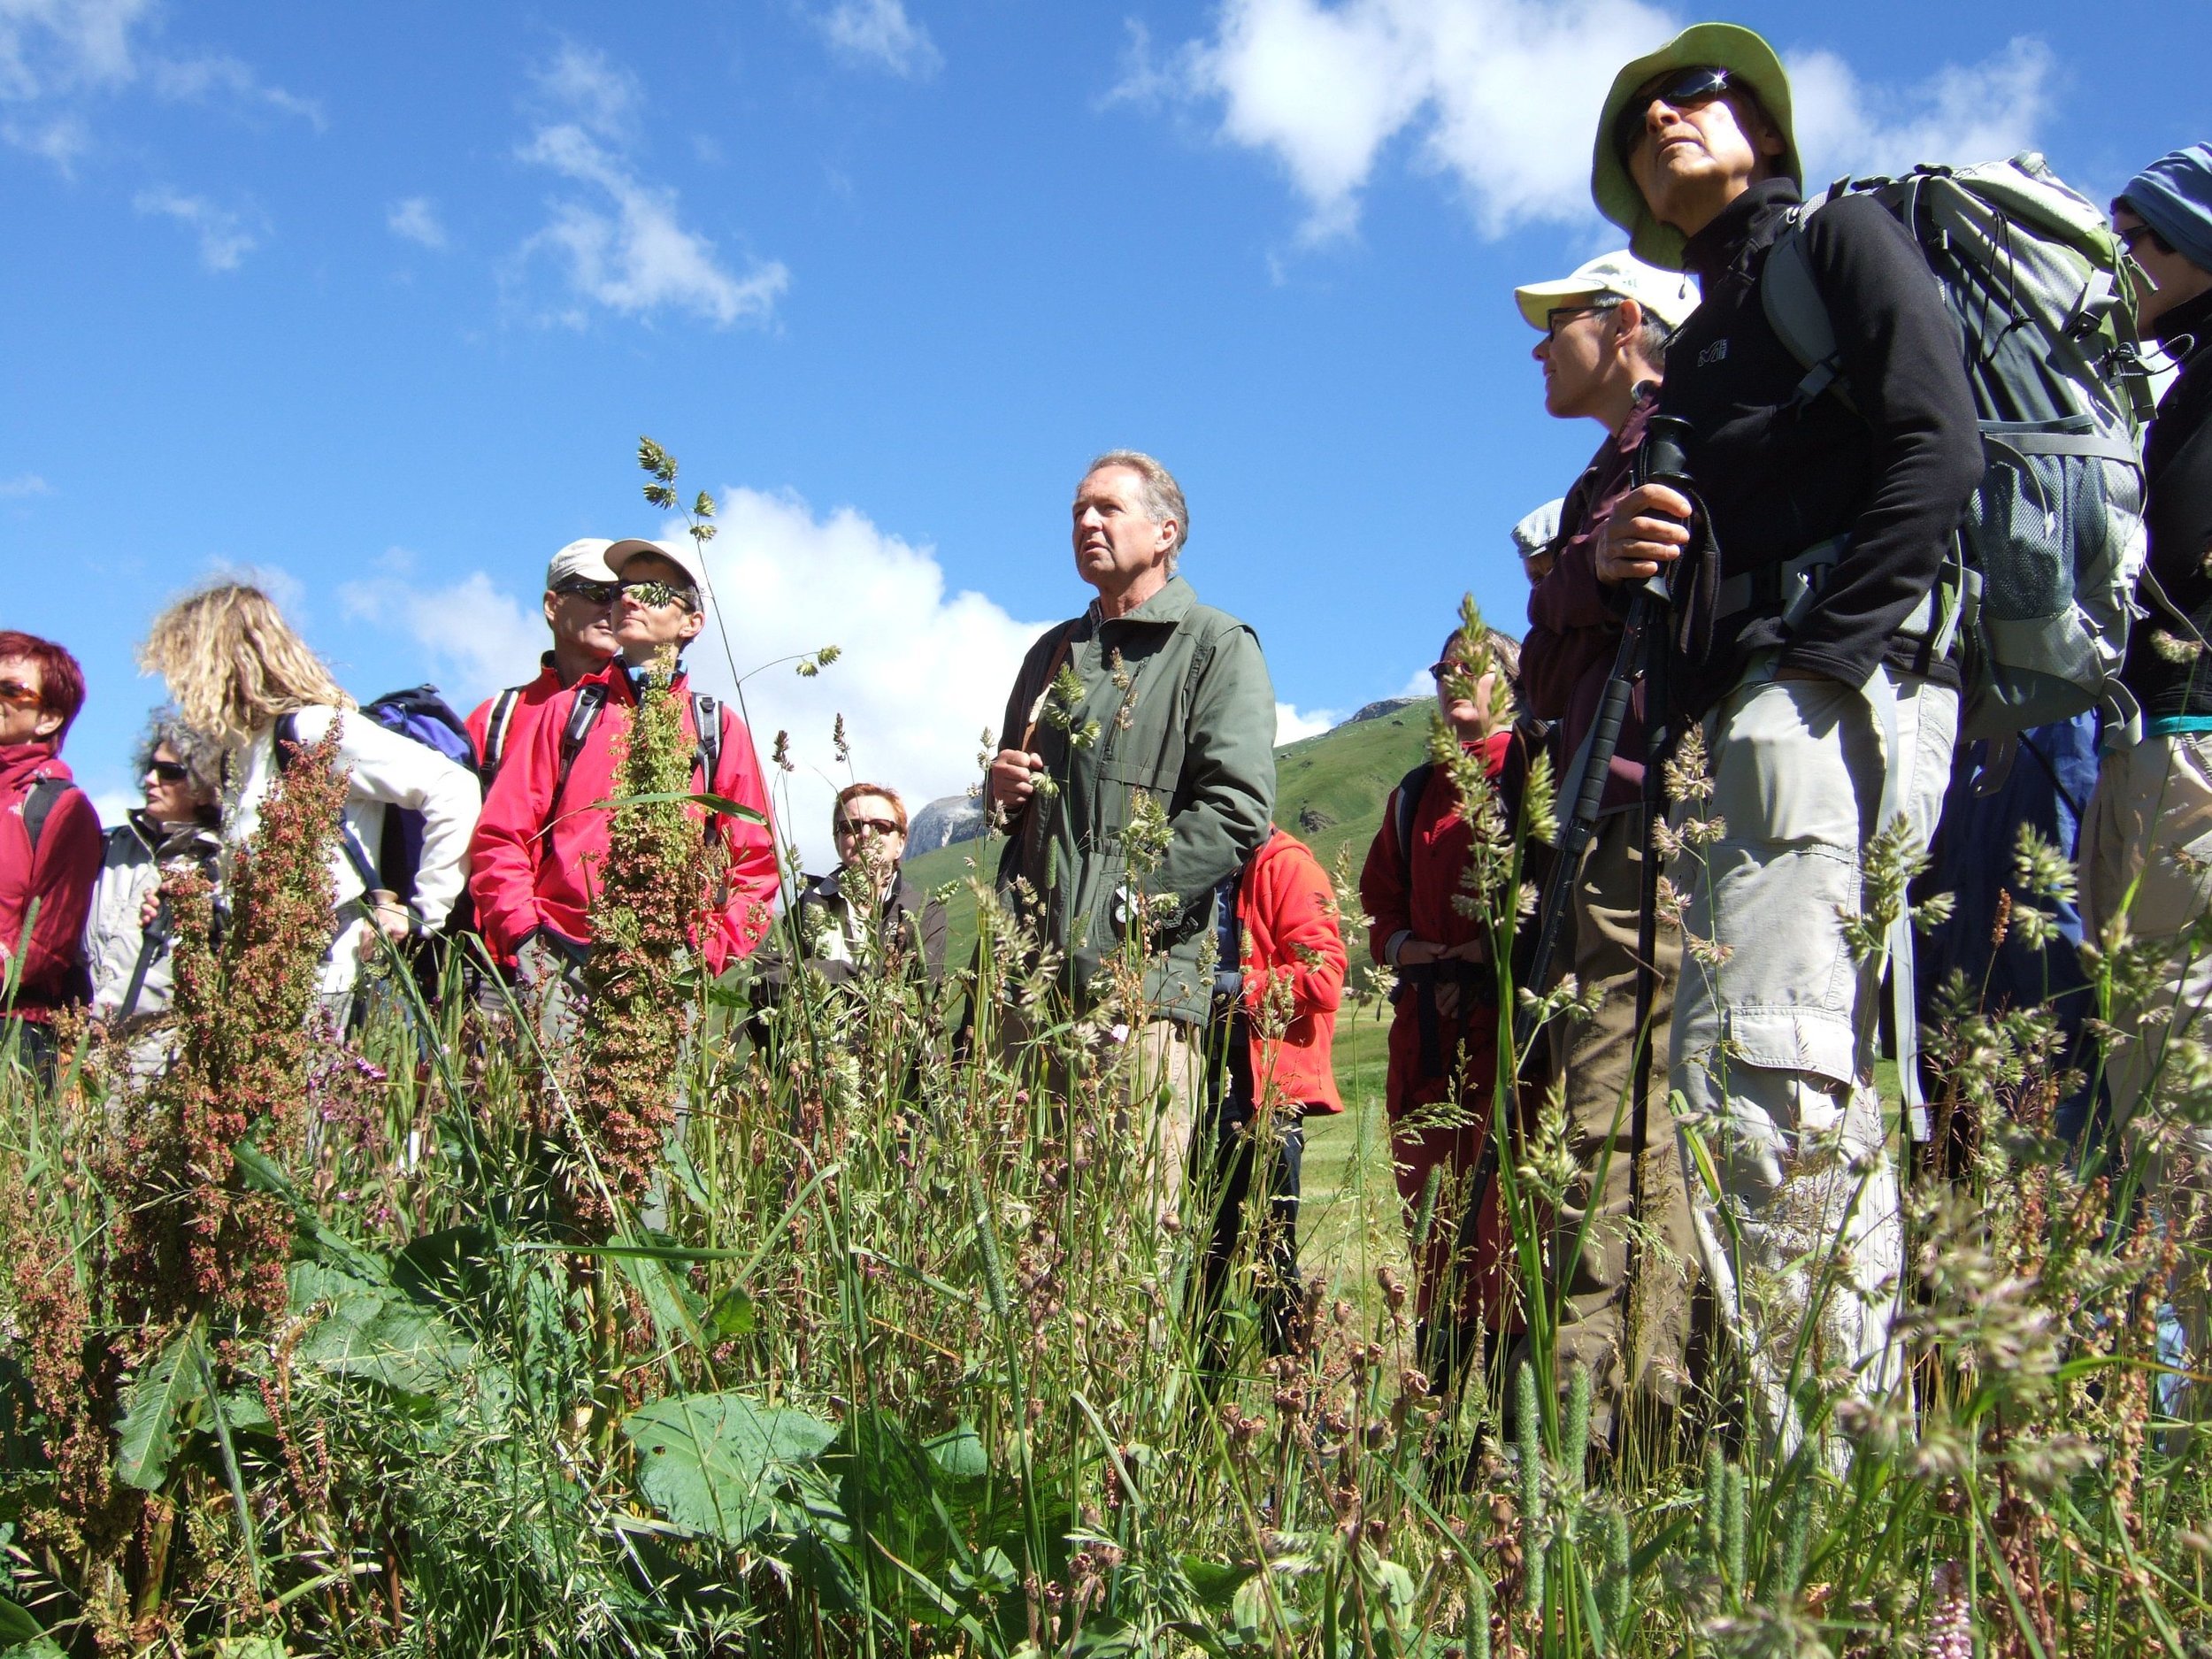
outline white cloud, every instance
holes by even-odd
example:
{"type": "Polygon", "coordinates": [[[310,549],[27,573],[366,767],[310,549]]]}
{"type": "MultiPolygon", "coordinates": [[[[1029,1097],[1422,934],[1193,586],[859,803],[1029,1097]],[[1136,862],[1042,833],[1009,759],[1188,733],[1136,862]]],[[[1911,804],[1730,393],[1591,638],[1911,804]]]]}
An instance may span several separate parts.
{"type": "Polygon", "coordinates": [[[173,102],[204,103],[224,96],[249,105],[258,104],[305,121],[319,133],[327,126],[319,103],[263,83],[248,65],[232,56],[218,54],[186,59],[156,59],[149,65],[149,81],[157,96],[173,102]]]}
{"type": "Polygon", "coordinates": [[[620,138],[630,133],[642,92],[635,73],[597,50],[566,41],[553,58],[533,73],[532,79],[540,95],[572,120],[604,138],[620,138]]]}
{"type": "Polygon", "coordinates": [[[211,273],[235,270],[246,254],[258,246],[262,232],[249,224],[250,218],[257,224],[258,214],[249,215],[218,207],[204,197],[185,195],[167,186],[141,191],[133,201],[139,214],[171,218],[194,232],[197,238],[202,263],[211,273]]]}
{"type": "Polygon", "coordinates": [[[977,758],[987,726],[995,737],[1006,696],[1024,653],[1048,624],[1018,620],[982,593],[950,591],[933,550],[885,531],[849,506],[818,515],[796,495],[733,488],[723,493],[719,534],[708,546],[709,570],[720,611],[690,655],[694,669],[709,689],[727,693],[729,672],[718,620],[741,672],[832,643],[841,648],[841,659],[812,679],[798,677],[788,664],[764,668],[744,682],[744,699],[764,765],[778,730],[789,731],[795,772],[770,780],[790,797],[783,830],[818,867],[831,856],[827,831],[834,787],[857,776],[898,787],[912,806],[964,790],[980,777],[977,758]],[[832,733],[841,712],[851,748],[850,772],[835,758],[832,733]]]}
{"type": "Polygon", "coordinates": [[[926,29],[909,17],[902,0],[839,0],[826,12],[816,14],[816,19],[833,50],[845,58],[879,65],[902,76],[920,79],[933,75],[943,61],[926,29]]]}
{"type": "Polygon", "coordinates": [[[1807,169],[1807,188],[1816,190],[1840,174],[1895,173],[1923,161],[1968,163],[1999,158],[2032,146],[2037,127],[2050,107],[2055,56],[2039,40],[2020,36],[1980,65],[1946,66],[1920,85],[1905,90],[1867,86],[1837,55],[1819,50],[1795,55],[1790,62],[1794,124],[1807,169]]]}
{"type": "Polygon", "coordinates": [[[21,499],[51,494],[50,487],[42,477],[35,473],[25,472],[5,480],[0,480],[0,499],[21,499]]]}
{"type": "MultiPolygon", "coordinates": [[[[833,856],[827,829],[835,788],[856,776],[899,788],[913,808],[976,782],[984,728],[995,730],[1021,657],[1048,623],[1018,621],[982,594],[950,591],[933,550],[883,530],[851,507],[819,515],[795,495],[732,488],[722,497],[719,534],[707,550],[718,610],[687,659],[703,690],[733,698],[732,657],[744,680],[743,706],[773,792],[785,840],[795,841],[818,871],[833,856]],[[786,658],[837,644],[842,656],[813,679],[800,678],[786,658]],[[795,772],[778,772],[770,757],[778,731],[788,731],[795,772]],[[832,734],[841,712],[851,748],[850,771],[836,758],[832,734]]],[[[341,590],[348,615],[407,634],[421,645],[463,707],[499,687],[527,678],[546,642],[541,621],[479,572],[445,587],[418,586],[404,557],[388,557],[378,575],[341,590]]],[[[681,526],[668,526],[663,537],[680,540],[681,526]]]]}
{"type": "Polygon", "coordinates": [[[1279,701],[1277,704],[1276,744],[1279,747],[1332,730],[1344,717],[1338,712],[1324,710],[1303,713],[1290,703],[1279,701]]]}
{"type": "Polygon", "coordinates": [[[99,791],[91,795],[90,798],[103,826],[109,829],[119,827],[124,823],[129,811],[144,805],[143,795],[139,792],[116,789],[99,791]]]}
{"type": "Polygon", "coordinates": [[[394,203],[387,211],[387,228],[396,236],[431,250],[443,250],[449,239],[434,204],[426,197],[414,196],[394,203]]]}
{"type": "MultiPolygon", "coordinates": [[[[1453,178],[1483,233],[1496,237],[1526,223],[1591,224],[1595,217],[1587,189],[1592,135],[1606,90],[1620,64],[1676,33],[1682,19],[1642,0],[1225,0],[1214,34],[1156,58],[1141,28],[1133,28],[1130,60],[1110,100],[1198,111],[1221,140],[1274,157],[1307,206],[1302,240],[1319,242],[1353,231],[1362,195],[1393,146],[1406,142],[1413,165],[1453,178]]],[[[1813,50],[1791,58],[1809,184],[1837,170],[2001,157],[2025,142],[2045,105],[2053,56],[2037,42],[2019,40],[1981,65],[1947,67],[1921,88],[1901,93],[1862,85],[1833,54],[1813,50]]]]}
{"type": "Polygon", "coordinates": [[[202,104],[220,101],[238,107],[264,109],[305,120],[319,131],[326,123],[319,103],[263,82],[249,65],[226,53],[172,57],[144,50],[141,37],[156,10],[154,0],[0,0],[0,102],[27,112],[0,122],[0,140],[50,162],[66,177],[93,143],[82,106],[140,86],[163,102],[202,104]]]}
{"type": "MultiPolygon", "coordinates": [[[[679,222],[676,192],[641,178],[627,154],[626,134],[638,96],[635,79],[596,52],[569,44],[536,77],[539,91],[566,111],[567,118],[541,123],[516,155],[587,189],[553,201],[551,220],[522,245],[519,263],[547,256],[563,265],[570,287],[580,298],[626,314],[641,316],[668,306],[722,326],[766,316],[789,285],[789,273],[780,262],[757,262],[741,276],[721,264],[712,240],[679,222]]],[[[581,311],[571,308],[562,319],[580,323],[581,311]]]]}
{"type": "Polygon", "coordinates": [[[430,668],[449,699],[463,712],[500,687],[533,678],[548,641],[542,618],[496,588],[487,574],[477,571],[449,585],[424,588],[406,580],[411,563],[402,557],[384,560],[387,574],[343,585],[338,594],[346,617],[401,630],[413,638],[429,656],[430,668]]]}
{"type": "Polygon", "coordinates": [[[133,31],[152,11],[152,0],[10,0],[0,7],[0,96],[15,102],[120,84],[132,79],[137,69],[131,37],[133,31]]]}

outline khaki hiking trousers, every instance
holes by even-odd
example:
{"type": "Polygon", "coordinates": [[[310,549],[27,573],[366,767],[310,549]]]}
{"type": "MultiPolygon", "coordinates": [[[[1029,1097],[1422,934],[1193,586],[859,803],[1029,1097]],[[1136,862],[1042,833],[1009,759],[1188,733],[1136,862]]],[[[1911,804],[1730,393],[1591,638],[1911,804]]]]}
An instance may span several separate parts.
{"type": "Polygon", "coordinates": [[[1722,819],[1725,833],[1709,847],[1685,846],[1672,869],[1687,931],[1672,1028],[1671,1080],[1686,1099],[1685,1160],[1703,1258],[1723,1327],[1745,1365],[1763,1426],[1788,1449],[1801,1438],[1792,1390],[1813,1374],[1838,1380],[1847,1392],[1870,1397],[1894,1385],[1901,1371],[1889,1339],[1904,1270],[1898,1187],[1873,1076],[1879,964],[1854,962],[1839,913],[1861,910],[1862,846],[1875,833],[1886,795],[1925,847],[1951,773],[1958,695],[1885,667],[1865,692],[1831,680],[1774,680],[1761,663],[1706,718],[1704,733],[1717,787],[1709,803],[1686,803],[1675,815],[1722,819]],[[1709,1187],[1691,1153],[1701,1147],[1717,1182],[1709,1187]]]}

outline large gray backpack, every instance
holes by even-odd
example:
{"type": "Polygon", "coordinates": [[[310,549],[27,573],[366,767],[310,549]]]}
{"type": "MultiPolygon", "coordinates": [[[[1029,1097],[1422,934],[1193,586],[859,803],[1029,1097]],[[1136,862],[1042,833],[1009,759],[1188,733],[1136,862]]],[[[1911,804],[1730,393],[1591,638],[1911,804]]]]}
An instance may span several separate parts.
{"type": "Polygon", "coordinates": [[[2095,707],[2128,724],[2137,710],[2118,680],[2146,551],[2139,432],[2152,410],[2121,245],[2101,211],[2051,173],[2038,153],[1960,169],[1923,165],[1898,179],[1844,180],[1799,208],[1770,253],[1761,287],[1766,319],[1808,373],[1797,393],[1802,403],[1829,392],[1850,403],[1827,310],[1816,288],[1801,227],[1824,203],[1845,194],[1870,194],[1904,224],[1926,258],[1956,326],[1980,419],[1987,468],[1960,527],[1961,560],[1944,585],[1945,627],[1963,630],[1966,649],[1960,735],[1998,739],[2095,707]]]}

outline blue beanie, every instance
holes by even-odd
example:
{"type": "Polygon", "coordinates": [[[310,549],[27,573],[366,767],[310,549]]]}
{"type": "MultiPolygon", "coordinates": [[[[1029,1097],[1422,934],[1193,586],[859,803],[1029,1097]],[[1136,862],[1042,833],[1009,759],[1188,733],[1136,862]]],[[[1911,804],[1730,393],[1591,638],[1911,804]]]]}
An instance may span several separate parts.
{"type": "Polygon", "coordinates": [[[2173,152],[2154,162],[2128,183],[2121,197],[2167,244],[2196,266],[2212,273],[2212,145],[2199,143],[2173,152]]]}

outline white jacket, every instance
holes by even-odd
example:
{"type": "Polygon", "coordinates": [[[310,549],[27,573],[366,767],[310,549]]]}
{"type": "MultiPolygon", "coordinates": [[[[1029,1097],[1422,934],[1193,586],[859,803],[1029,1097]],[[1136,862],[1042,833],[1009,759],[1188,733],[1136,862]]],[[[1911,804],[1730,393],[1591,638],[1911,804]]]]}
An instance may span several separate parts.
{"type": "MultiPolygon", "coordinates": [[[[419,811],[424,821],[423,844],[413,908],[425,931],[441,926],[465,886],[467,852],[481,803],[480,785],[465,767],[356,711],[310,705],[291,717],[300,746],[312,747],[337,719],[335,764],[350,777],[343,821],[372,861],[380,845],[388,804],[419,811]]],[[[243,751],[232,754],[222,814],[224,839],[232,852],[248,842],[258,824],[260,809],[276,780],[275,721],[258,728],[243,751]]],[[[350,990],[370,926],[358,901],[365,886],[342,843],[334,843],[329,859],[340,927],[326,962],[322,987],[327,995],[350,990]]]]}
{"type": "MultiPolygon", "coordinates": [[[[133,811],[125,824],[108,831],[103,865],[88,916],[84,953],[93,984],[92,1012],[96,1019],[111,1019],[119,1011],[136,968],[146,933],[139,917],[145,900],[160,887],[164,862],[211,861],[220,846],[214,829],[202,826],[173,826],[167,839],[143,812],[133,811]]],[[[173,1000],[173,945],[165,941],[149,956],[146,972],[133,1012],[139,1017],[167,1010],[173,1000]]]]}

